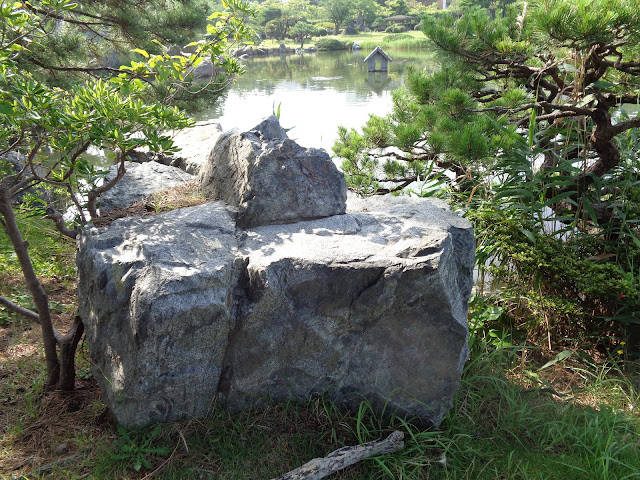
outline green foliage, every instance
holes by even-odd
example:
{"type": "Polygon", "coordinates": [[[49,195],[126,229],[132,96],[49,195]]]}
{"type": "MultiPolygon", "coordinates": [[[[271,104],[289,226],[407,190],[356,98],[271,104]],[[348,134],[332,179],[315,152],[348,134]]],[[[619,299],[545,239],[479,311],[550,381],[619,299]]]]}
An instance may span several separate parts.
{"type": "Polygon", "coordinates": [[[316,41],[316,46],[319,51],[327,51],[342,50],[346,49],[346,45],[343,41],[333,38],[324,38],[316,41]]]}
{"type": "Polygon", "coordinates": [[[300,21],[293,26],[289,32],[290,36],[300,42],[300,48],[303,48],[305,40],[311,37],[316,34],[317,29],[309,23],[300,21]]]}
{"type": "Polygon", "coordinates": [[[508,303],[517,305],[521,317],[530,317],[530,331],[537,335],[544,329],[546,335],[555,341],[564,338],[595,335],[612,329],[620,333],[621,324],[638,324],[640,319],[635,312],[640,311],[638,268],[640,260],[640,245],[637,241],[637,224],[628,220],[636,217],[639,182],[633,174],[635,167],[625,168],[627,175],[603,177],[598,183],[598,189],[613,192],[607,198],[615,207],[606,210],[607,221],[599,221],[600,214],[592,206],[598,204],[585,195],[581,205],[573,205],[570,192],[552,197],[547,190],[556,191],[566,184],[572,184],[573,165],[569,162],[559,162],[557,167],[545,171],[535,168],[531,159],[544,155],[546,150],[529,144],[527,139],[513,133],[512,147],[508,156],[500,156],[492,172],[501,182],[490,185],[490,191],[480,191],[469,201],[474,208],[467,208],[467,215],[476,225],[478,240],[478,264],[492,275],[496,284],[501,283],[508,303]],[[566,208],[556,205],[563,200],[567,200],[566,208]]]}
{"type": "MultiPolygon", "coordinates": [[[[238,0],[228,2],[230,10],[211,14],[207,28],[208,40],[191,44],[196,53],[183,55],[169,55],[164,48],[160,54],[151,54],[139,47],[132,51],[140,57],[121,67],[116,75],[109,79],[99,79],[75,85],[66,90],[61,90],[37,79],[27,70],[20,68],[22,53],[26,50],[23,44],[36,45],[45,33],[41,17],[28,13],[5,13],[4,22],[10,33],[0,50],[6,59],[2,66],[3,75],[0,81],[0,151],[19,150],[27,155],[30,162],[39,163],[45,154],[58,156],[60,160],[52,166],[47,165],[43,174],[31,180],[35,183],[44,182],[64,187],[68,184],[73,189],[83,189],[83,180],[91,188],[95,187],[100,173],[79,156],[90,146],[112,150],[120,160],[134,148],[147,147],[154,151],[172,152],[171,138],[159,132],[191,125],[191,121],[178,109],[153,100],[158,91],[165,91],[165,99],[169,99],[179,90],[189,86],[183,84],[185,71],[199,65],[207,54],[220,59],[219,64],[227,74],[241,73],[241,67],[232,57],[220,57],[228,52],[230,38],[238,41],[249,33],[242,24],[242,16],[250,12],[247,6],[238,0]]],[[[57,8],[73,10],[72,4],[62,4],[57,8]]]]}
{"type": "Polygon", "coordinates": [[[553,343],[562,342],[564,338],[583,339],[609,331],[620,331],[620,325],[611,325],[612,321],[638,323],[640,319],[637,314],[640,309],[640,284],[634,264],[640,260],[640,249],[618,242],[605,242],[593,235],[580,234],[565,240],[537,232],[525,217],[513,212],[497,212],[488,205],[488,209],[479,209],[470,215],[476,226],[479,238],[478,258],[491,260],[484,268],[493,278],[494,285],[501,285],[505,305],[513,306],[512,315],[529,321],[520,324],[528,329],[532,341],[539,341],[540,337],[548,337],[553,343]],[[622,255],[633,255],[634,260],[629,263],[617,261],[616,250],[622,255]]]}
{"type": "MultiPolygon", "coordinates": [[[[62,279],[75,277],[74,257],[76,246],[73,240],[63,236],[53,228],[51,222],[42,218],[39,212],[25,209],[17,211],[18,223],[23,234],[29,243],[31,256],[34,269],[39,276],[47,278],[58,277],[62,279]]],[[[0,263],[3,267],[2,274],[18,278],[21,274],[20,266],[14,250],[6,235],[2,234],[0,238],[0,263]]]]}
{"type": "Polygon", "coordinates": [[[377,17],[373,22],[370,27],[374,30],[381,31],[385,29],[386,27],[386,23],[382,17],[377,17]]]}
{"type": "Polygon", "coordinates": [[[284,39],[285,33],[285,25],[278,19],[274,19],[269,21],[265,24],[264,32],[268,39],[269,38],[280,39],[284,39]]]}
{"type": "Polygon", "coordinates": [[[333,22],[334,30],[334,34],[337,34],[342,25],[355,14],[355,6],[353,2],[346,2],[342,0],[321,0],[321,6],[324,11],[327,18],[333,22]]]}
{"type": "Polygon", "coordinates": [[[638,152],[640,119],[620,104],[637,104],[640,87],[636,46],[640,25],[637,2],[572,0],[517,4],[491,11],[473,8],[460,15],[425,16],[422,24],[424,33],[437,48],[442,59],[442,69],[433,73],[410,68],[405,87],[393,93],[393,112],[375,121],[376,128],[363,127],[362,133],[343,131],[333,150],[342,158],[348,185],[361,194],[415,191],[412,183],[424,181],[424,170],[442,174],[448,185],[442,191],[455,208],[474,222],[479,239],[477,263],[491,274],[494,288],[502,287],[504,306],[534,342],[545,338],[546,348],[582,333],[582,338],[614,333],[636,336],[631,325],[638,323],[638,269],[640,254],[638,152]],[[615,63],[609,55],[614,49],[620,54],[615,63]]]}
{"type": "Polygon", "coordinates": [[[387,9],[388,16],[403,15],[407,15],[409,12],[409,8],[407,4],[406,0],[386,0],[385,4],[387,9]]]}
{"type": "Polygon", "coordinates": [[[630,42],[636,43],[639,38],[636,26],[638,20],[638,1],[612,3],[606,0],[599,0],[588,2],[580,0],[563,1],[551,0],[541,5],[540,14],[535,17],[536,26],[541,30],[548,33],[549,37],[560,46],[588,48],[595,44],[604,44],[613,42],[620,35],[628,36],[630,42]]]}
{"type": "MultiPolygon", "coordinates": [[[[395,44],[393,43],[398,43],[414,38],[409,35],[405,33],[393,33],[395,34],[388,35],[384,37],[384,43],[395,44]]],[[[406,30],[402,30],[403,32],[406,30]]]]}
{"type": "Polygon", "coordinates": [[[578,392],[560,393],[561,383],[545,371],[533,369],[524,360],[526,351],[514,348],[488,345],[480,335],[473,338],[471,358],[463,376],[461,391],[454,403],[454,409],[442,425],[443,435],[448,441],[445,452],[447,468],[454,478],[562,478],[571,479],[632,478],[640,460],[637,447],[638,420],[628,413],[638,400],[633,384],[622,376],[617,368],[597,366],[576,356],[576,361],[562,360],[564,373],[589,378],[584,387],[598,404],[591,406],[580,405],[578,392]],[[603,371],[609,372],[606,376],[600,376],[603,371]],[[610,402],[614,407],[603,405],[610,402]]]}
{"type": "Polygon", "coordinates": [[[315,27],[319,29],[324,29],[325,31],[329,29],[333,29],[333,24],[330,22],[318,22],[314,24],[315,27]]]}
{"type": "Polygon", "coordinates": [[[278,19],[282,17],[282,9],[271,5],[266,5],[259,9],[256,18],[259,24],[264,26],[269,22],[278,19]]]}
{"type": "Polygon", "coordinates": [[[393,25],[389,25],[389,26],[385,28],[385,32],[395,34],[402,34],[402,33],[407,31],[407,27],[400,25],[395,24],[393,25]]]}
{"type": "Polygon", "coordinates": [[[147,470],[151,469],[153,465],[152,459],[155,457],[162,457],[168,455],[171,450],[169,447],[156,445],[157,438],[161,431],[161,425],[156,425],[152,430],[147,429],[140,431],[132,431],[118,425],[118,433],[120,437],[113,447],[113,453],[109,456],[111,461],[122,462],[131,466],[135,471],[139,471],[143,468],[147,470]]]}

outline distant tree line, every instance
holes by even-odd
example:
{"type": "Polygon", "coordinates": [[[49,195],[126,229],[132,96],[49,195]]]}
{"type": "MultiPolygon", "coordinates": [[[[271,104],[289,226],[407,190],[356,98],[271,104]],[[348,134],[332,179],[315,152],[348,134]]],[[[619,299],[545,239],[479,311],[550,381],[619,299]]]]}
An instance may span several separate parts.
{"type": "Polygon", "coordinates": [[[267,0],[255,3],[257,14],[252,26],[262,39],[271,38],[281,40],[289,38],[300,40],[304,36],[323,36],[329,34],[338,34],[345,28],[351,28],[355,32],[374,30],[382,31],[389,26],[384,18],[399,15],[407,15],[416,17],[414,25],[418,24],[422,15],[429,11],[435,11],[435,6],[426,6],[419,2],[408,2],[404,0],[356,0],[352,1],[336,0],[290,0],[283,2],[276,0],[267,0]]]}

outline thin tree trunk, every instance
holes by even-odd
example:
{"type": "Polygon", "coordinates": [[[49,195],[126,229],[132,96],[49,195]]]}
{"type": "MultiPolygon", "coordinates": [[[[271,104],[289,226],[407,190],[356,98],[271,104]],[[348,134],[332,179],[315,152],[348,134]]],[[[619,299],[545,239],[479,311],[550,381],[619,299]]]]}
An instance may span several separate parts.
{"type": "Polygon", "coordinates": [[[4,227],[17,255],[28,289],[33,299],[39,317],[43,340],[47,370],[47,388],[52,389],[57,386],[60,372],[60,364],[57,354],[55,333],[51,318],[47,296],[34,270],[28,251],[28,243],[23,239],[18,226],[11,203],[11,197],[8,186],[3,181],[0,185],[0,214],[4,219],[4,227]]]}

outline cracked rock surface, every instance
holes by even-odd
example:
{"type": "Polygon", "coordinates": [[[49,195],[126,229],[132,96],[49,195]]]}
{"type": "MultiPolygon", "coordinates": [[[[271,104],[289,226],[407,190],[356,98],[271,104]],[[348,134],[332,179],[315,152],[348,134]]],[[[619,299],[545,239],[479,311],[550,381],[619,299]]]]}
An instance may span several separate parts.
{"type": "Polygon", "coordinates": [[[459,386],[462,367],[467,357],[467,304],[471,290],[474,243],[471,225],[438,201],[403,197],[349,198],[346,214],[282,225],[270,225],[239,229],[233,221],[235,211],[220,201],[151,217],[116,220],[110,227],[86,229],[81,237],[78,258],[80,313],[85,321],[94,370],[106,400],[120,423],[127,425],[205,416],[215,398],[233,411],[272,401],[304,400],[321,391],[339,403],[357,407],[364,395],[380,412],[386,403],[386,410],[437,425],[444,417],[459,386]]]}

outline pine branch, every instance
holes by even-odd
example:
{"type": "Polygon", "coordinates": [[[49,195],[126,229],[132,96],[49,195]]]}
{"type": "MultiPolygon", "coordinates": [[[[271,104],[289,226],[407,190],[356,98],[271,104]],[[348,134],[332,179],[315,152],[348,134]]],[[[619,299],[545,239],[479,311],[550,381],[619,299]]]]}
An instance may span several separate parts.
{"type": "Polygon", "coordinates": [[[106,26],[115,27],[119,25],[112,20],[107,20],[102,17],[77,10],[72,11],[76,15],[83,16],[100,21],[93,22],[85,20],[78,20],[63,16],[50,10],[44,10],[35,7],[28,2],[24,2],[24,7],[36,14],[44,15],[47,18],[51,18],[69,23],[85,26],[90,25],[106,26]]]}
{"type": "Polygon", "coordinates": [[[122,73],[121,69],[110,67],[65,67],[50,65],[44,63],[34,57],[29,57],[29,61],[42,68],[48,70],[58,71],[65,72],[75,72],[84,73],[92,75],[99,72],[122,73]]]}

